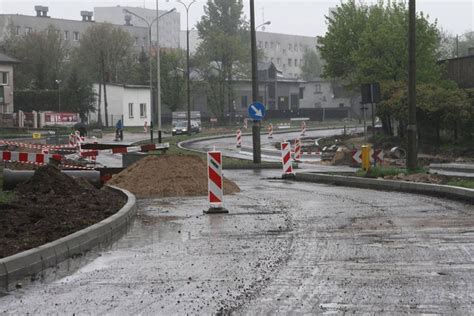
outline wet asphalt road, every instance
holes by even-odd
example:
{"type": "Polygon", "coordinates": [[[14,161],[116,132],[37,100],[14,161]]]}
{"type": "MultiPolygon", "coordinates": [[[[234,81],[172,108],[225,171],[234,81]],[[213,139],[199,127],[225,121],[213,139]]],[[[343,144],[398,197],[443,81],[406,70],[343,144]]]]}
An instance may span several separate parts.
{"type": "Polygon", "coordinates": [[[355,312],[372,314],[389,313],[433,313],[466,315],[474,312],[474,207],[463,203],[416,195],[336,187],[319,184],[299,183],[268,179],[281,176],[279,171],[225,171],[241,188],[242,192],[234,196],[227,196],[225,202],[230,215],[203,215],[201,211],[207,208],[205,198],[139,200],[140,211],[129,233],[110,249],[86,255],[87,264],[67,277],[50,282],[35,284],[0,298],[0,313],[66,314],[209,314],[228,310],[237,314],[310,314],[355,312]]]}

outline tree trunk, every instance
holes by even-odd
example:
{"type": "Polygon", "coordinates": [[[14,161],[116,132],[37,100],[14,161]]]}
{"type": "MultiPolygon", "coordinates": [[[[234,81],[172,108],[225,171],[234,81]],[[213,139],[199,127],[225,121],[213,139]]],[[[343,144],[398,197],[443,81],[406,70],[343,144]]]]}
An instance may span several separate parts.
{"type": "Polygon", "coordinates": [[[99,85],[98,103],[98,123],[100,127],[101,127],[103,123],[102,122],[101,110],[102,92],[102,83],[100,80],[99,85]]]}

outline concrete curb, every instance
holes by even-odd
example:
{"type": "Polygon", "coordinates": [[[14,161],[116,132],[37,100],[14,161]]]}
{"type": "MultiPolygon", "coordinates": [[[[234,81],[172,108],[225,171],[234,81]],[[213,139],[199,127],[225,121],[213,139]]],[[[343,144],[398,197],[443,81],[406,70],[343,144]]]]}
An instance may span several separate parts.
{"type": "Polygon", "coordinates": [[[451,186],[412,182],[389,180],[375,179],[337,175],[332,175],[316,173],[297,173],[295,179],[297,181],[322,183],[361,188],[390,191],[398,191],[402,192],[423,194],[432,196],[443,197],[465,201],[474,204],[474,189],[470,189],[451,186]]]}
{"type": "Polygon", "coordinates": [[[107,245],[119,239],[127,230],[137,210],[136,200],[135,196],[126,190],[110,186],[109,188],[119,191],[127,196],[127,202],[118,212],[102,221],[77,232],[41,246],[7,257],[0,259],[0,290],[8,291],[19,281],[27,277],[35,275],[50,267],[56,266],[59,263],[67,259],[82,255],[93,248],[100,245],[107,245]]]}

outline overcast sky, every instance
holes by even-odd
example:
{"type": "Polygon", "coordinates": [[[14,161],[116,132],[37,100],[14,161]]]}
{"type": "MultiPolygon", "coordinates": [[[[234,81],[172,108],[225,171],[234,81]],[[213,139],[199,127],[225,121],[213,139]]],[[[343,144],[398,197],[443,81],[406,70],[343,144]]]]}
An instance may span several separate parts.
{"type": "MultiPolygon", "coordinates": [[[[271,25],[267,27],[266,31],[271,32],[311,36],[324,35],[326,28],[324,16],[328,14],[328,9],[337,5],[341,1],[329,0],[255,0],[257,25],[266,21],[271,21],[271,25]]],[[[80,10],[86,10],[93,11],[94,6],[133,6],[155,8],[155,0],[33,0],[0,0],[0,13],[16,13],[35,16],[34,5],[41,5],[48,6],[50,17],[80,20],[80,10]]],[[[438,24],[444,29],[453,34],[461,34],[467,31],[474,30],[474,0],[417,0],[417,11],[422,11],[429,14],[431,22],[438,18],[438,24]]],[[[160,9],[166,10],[175,7],[181,14],[182,29],[186,28],[185,10],[183,6],[174,0],[160,0],[160,9]]],[[[204,0],[199,0],[190,8],[190,26],[194,25],[204,13],[203,6],[208,2],[204,0]]],[[[245,15],[249,18],[248,0],[243,0],[246,6],[244,10],[245,15]]],[[[374,1],[364,0],[365,3],[374,1]]],[[[191,0],[182,0],[188,3],[191,0]]]]}

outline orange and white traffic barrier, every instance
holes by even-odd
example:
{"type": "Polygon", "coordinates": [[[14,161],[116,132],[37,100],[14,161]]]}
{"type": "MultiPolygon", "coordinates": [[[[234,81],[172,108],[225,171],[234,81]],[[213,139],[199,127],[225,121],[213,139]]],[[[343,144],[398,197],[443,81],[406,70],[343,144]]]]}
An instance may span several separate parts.
{"type": "Polygon", "coordinates": [[[148,128],[147,121],[145,121],[144,126],[144,133],[148,133],[148,128]]]}
{"type": "Polygon", "coordinates": [[[42,150],[41,149],[45,148],[53,150],[71,150],[75,148],[75,146],[67,145],[54,145],[38,144],[24,143],[16,142],[12,141],[0,140],[0,144],[4,145],[20,147],[21,148],[38,149],[42,150]]]}
{"type": "Polygon", "coordinates": [[[291,146],[289,142],[282,142],[281,145],[282,160],[283,170],[283,177],[291,175],[294,175],[292,164],[291,153],[291,146]]]}
{"type": "Polygon", "coordinates": [[[210,207],[205,213],[209,214],[218,213],[229,213],[223,206],[223,187],[222,164],[222,153],[214,150],[207,153],[208,177],[208,195],[210,207]]]}
{"type": "Polygon", "coordinates": [[[236,138],[236,146],[237,148],[241,148],[242,144],[242,134],[240,129],[237,129],[236,138]]]}
{"type": "Polygon", "coordinates": [[[268,127],[268,138],[271,139],[273,138],[273,126],[271,122],[268,127]]]}
{"type": "Polygon", "coordinates": [[[295,145],[294,156],[294,160],[298,162],[301,160],[301,143],[300,139],[295,139],[295,145]]]}
{"type": "Polygon", "coordinates": [[[302,121],[301,126],[301,136],[305,136],[306,130],[306,125],[305,121],[302,121]]]}

